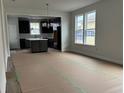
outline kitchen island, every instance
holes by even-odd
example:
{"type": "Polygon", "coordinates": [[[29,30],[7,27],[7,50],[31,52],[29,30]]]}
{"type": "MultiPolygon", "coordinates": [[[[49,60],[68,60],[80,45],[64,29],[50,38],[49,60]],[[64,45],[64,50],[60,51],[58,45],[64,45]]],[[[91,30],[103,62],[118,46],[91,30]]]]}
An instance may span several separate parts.
{"type": "Polygon", "coordinates": [[[46,52],[48,51],[48,39],[36,38],[27,38],[26,41],[27,46],[29,47],[32,53],[46,52]]]}

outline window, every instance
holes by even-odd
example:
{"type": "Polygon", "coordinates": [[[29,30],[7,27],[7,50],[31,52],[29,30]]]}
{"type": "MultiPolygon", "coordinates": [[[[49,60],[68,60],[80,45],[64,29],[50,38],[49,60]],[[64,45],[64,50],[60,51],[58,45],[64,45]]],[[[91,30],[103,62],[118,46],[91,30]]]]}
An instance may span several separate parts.
{"type": "Polygon", "coordinates": [[[79,15],[81,16],[76,16],[75,19],[75,24],[76,22],[75,27],[75,43],[79,44],[83,44],[83,27],[84,29],[83,24],[83,15],[79,15]]]}
{"type": "Polygon", "coordinates": [[[86,13],[84,17],[82,16],[84,15],[80,16],[76,16],[75,19],[75,43],[78,44],[90,45],[94,46],[95,44],[95,35],[96,29],[95,31],[96,27],[96,11],[94,11],[86,13]]]}
{"type": "Polygon", "coordinates": [[[35,22],[31,22],[30,25],[31,36],[32,35],[40,35],[40,23],[35,22]]]}
{"type": "Polygon", "coordinates": [[[84,44],[87,45],[95,45],[95,36],[96,22],[96,12],[94,11],[92,12],[86,13],[85,18],[85,26],[84,35],[85,33],[84,38],[84,44]]]}

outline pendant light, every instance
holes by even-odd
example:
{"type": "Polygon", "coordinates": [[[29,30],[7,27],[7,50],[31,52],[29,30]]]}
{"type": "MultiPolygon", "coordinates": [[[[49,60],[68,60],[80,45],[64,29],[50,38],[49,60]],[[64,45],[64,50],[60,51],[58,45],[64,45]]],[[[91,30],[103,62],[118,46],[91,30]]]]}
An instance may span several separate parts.
{"type": "Polygon", "coordinates": [[[49,17],[48,19],[49,15],[49,5],[50,4],[46,3],[47,13],[47,25],[48,29],[50,26],[49,17]]]}
{"type": "Polygon", "coordinates": [[[49,5],[50,4],[46,3],[47,13],[47,17],[49,13],[49,5]]]}

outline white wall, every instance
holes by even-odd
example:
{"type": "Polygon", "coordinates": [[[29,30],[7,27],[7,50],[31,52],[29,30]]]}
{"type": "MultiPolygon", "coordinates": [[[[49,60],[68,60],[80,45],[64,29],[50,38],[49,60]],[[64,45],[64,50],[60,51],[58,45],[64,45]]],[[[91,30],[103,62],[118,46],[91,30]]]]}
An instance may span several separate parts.
{"type": "Polygon", "coordinates": [[[5,10],[3,0],[1,2],[1,10],[2,14],[1,18],[2,22],[2,28],[3,32],[2,30],[3,36],[3,41],[4,45],[3,43],[4,47],[4,52],[5,50],[4,54],[5,66],[6,70],[7,68],[7,63],[9,54],[8,53],[7,48],[8,50],[7,45],[8,45],[7,38],[7,34],[6,30],[7,32],[6,27],[6,21],[5,10]]]}
{"type": "Polygon", "coordinates": [[[18,17],[8,17],[8,27],[9,39],[10,49],[20,49],[20,44],[19,39],[20,41],[19,34],[18,21],[18,17]]]}
{"type": "MultiPolygon", "coordinates": [[[[69,36],[68,38],[69,34],[69,13],[63,12],[53,11],[49,11],[49,16],[54,17],[61,17],[62,21],[62,51],[66,51],[68,49],[69,43],[69,36]]],[[[22,16],[26,15],[33,16],[46,16],[46,11],[45,10],[43,11],[44,10],[39,10],[27,9],[23,9],[15,8],[17,9],[11,8],[6,8],[6,11],[7,15],[14,15],[15,17],[15,15],[19,16],[23,15],[22,16]]]]}
{"type": "Polygon", "coordinates": [[[72,12],[72,24],[71,29],[72,27],[71,38],[72,36],[71,40],[72,40],[70,45],[71,51],[77,52],[80,53],[91,56],[103,59],[120,64],[123,64],[122,60],[123,60],[123,41],[123,35],[122,37],[123,31],[123,6],[122,4],[123,0],[101,0],[101,1],[78,10],[72,12]],[[75,15],[87,12],[92,10],[96,10],[97,14],[97,19],[96,24],[97,22],[96,33],[96,45],[95,47],[79,45],[74,44],[74,19],[75,15]]]}
{"type": "Polygon", "coordinates": [[[3,25],[4,25],[4,21],[3,23],[4,19],[3,21],[4,16],[3,18],[4,14],[3,15],[4,11],[3,2],[4,1],[0,0],[0,91],[1,93],[5,93],[6,87],[6,78],[5,74],[6,70],[6,52],[5,43],[4,38],[5,40],[4,35],[4,33],[5,29],[3,25]]]}

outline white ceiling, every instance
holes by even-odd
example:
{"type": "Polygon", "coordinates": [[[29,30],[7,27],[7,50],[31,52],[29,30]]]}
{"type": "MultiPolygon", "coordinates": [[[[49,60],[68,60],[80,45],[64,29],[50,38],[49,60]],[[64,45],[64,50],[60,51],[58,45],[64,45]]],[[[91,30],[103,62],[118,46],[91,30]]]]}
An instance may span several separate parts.
{"type": "Polygon", "coordinates": [[[17,8],[21,8],[36,9],[46,9],[46,3],[49,3],[49,9],[54,10],[66,12],[69,12],[83,7],[94,3],[98,1],[101,1],[99,0],[15,0],[15,2],[11,2],[14,0],[4,0],[5,2],[5,6],[8,7],[17,8]]]}

